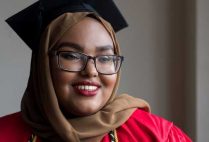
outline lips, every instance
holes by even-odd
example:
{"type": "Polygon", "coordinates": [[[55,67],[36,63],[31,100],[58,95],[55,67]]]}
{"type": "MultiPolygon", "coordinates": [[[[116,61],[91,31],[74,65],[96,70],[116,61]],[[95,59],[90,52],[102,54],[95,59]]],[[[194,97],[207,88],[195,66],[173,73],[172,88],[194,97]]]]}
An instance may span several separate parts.
{"type": "Polygon", "coordinates": [[[94,96],[96,95],[98,91],[101,86],[102,85],[100,85],[97,83],[96,82],[82,81],[83,82],[79,82],[75,83],[72,85],[76,93],[77,93],[84,96],[94,96]]]}

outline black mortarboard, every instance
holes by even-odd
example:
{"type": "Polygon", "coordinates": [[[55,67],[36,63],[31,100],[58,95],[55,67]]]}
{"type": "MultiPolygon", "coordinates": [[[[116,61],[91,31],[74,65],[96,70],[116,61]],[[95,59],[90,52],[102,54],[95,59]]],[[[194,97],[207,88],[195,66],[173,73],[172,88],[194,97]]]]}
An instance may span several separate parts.
{"type": "Polygon", "coordinates": [[[127,26],[127,24],[125,20],[113,1],[114,0],[39,0],[39,1],[30,6],[11,17],[6,20],[6,21],[12,28],[20,37],[32,50],[36,50],[39,44],[40,36],[43,30],[51,21],[60,15],[67,12],[74,12],[91,11],[95,12],[110,23],[116,32],[127,26]]]}

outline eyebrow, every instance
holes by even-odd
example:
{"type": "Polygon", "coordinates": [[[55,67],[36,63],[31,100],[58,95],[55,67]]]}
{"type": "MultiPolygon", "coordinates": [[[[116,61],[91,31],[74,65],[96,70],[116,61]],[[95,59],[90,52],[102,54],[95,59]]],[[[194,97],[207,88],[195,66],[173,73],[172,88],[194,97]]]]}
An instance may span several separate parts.
{"type": "Polygon", "coordinates": [[[101,52],[104,51],[112,50],[114,52],[113,46],[111,45],[107,45],[103,46],[98,46],[96,49],[96,50],[101,52]]]}
{"type": "MultiPolygon", "coordinates": [[[[70,42],[63,42],[58,45],[58,49],[62,48],[63,47],[68,47],[76,50],[83,51],[84,48],[78,44],[70,42]]],[[[98,46],[96,47],[96,51],[100,52],[109,51],[107,50],[112,50],[114,53],[114,49],[112,45],[105,45],[103,46],[98,46]]]]}
{"type": "Polygon", "coordinates": [[[62,42],[62,43],[58,45],[58,49],[62,48],[63,47],[68,47],[76,50],[83,51],[83,49],[80,45],[70,42],[62,42]]]}

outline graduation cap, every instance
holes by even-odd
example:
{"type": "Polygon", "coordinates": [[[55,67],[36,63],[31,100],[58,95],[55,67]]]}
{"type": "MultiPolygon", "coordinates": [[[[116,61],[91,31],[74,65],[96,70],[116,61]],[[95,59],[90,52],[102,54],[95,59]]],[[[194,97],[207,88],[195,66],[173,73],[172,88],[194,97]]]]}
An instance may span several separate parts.
{"type": "Polygon", "coordinates": [[[116,32],[126,27],[127,27],[127,23],[118,9],[113,1],[114,0],[39,0],[39,1],[35,3],[6,20],[6,21],[12,28],[29,47],[34,51],[38,49],[39,42],[41,34],[46,27],[52,20],[66,12],[94,12],[96,13],[111,24],[115,32],[116,32]]]}

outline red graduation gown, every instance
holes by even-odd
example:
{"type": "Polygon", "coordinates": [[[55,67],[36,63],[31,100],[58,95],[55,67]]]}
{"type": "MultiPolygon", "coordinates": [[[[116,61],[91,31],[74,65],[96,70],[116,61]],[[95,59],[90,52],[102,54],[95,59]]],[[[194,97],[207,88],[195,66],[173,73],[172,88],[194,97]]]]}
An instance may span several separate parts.
{"type": "MultiPolygon", "coordinates": [[[[183,132],[171,122],[168,121],[162,118],[152,114],[139,109],[137,109],[127,121],[122,125],[118,128],[116,129],[119,142],[191,142],[191,139],[183,132]]],[[[106,135],[103,139],[102,142],[108,142],[110,141],[109,136],[106,135]]]]}
{"type": "MultiPolygon", "coordinates": [[[[143,111],[139,109],[137,109],[125,123],[118,128],[117,129],[117,134],[119,142],[191,142],[190,138],[186,135],[178,128],[170,122],[164,119],[152,114],[143,111]]],[[[0,118],[0,142],[28,142],[30,136],[31,136],[32,132],[30,127],[22,120],[20,111],[17,113],[13,114],[0,118]]],[[[102,142],[110,142],[110,139],[108,134],[107,133],[102,140],[102,142]]],[[[40,140],[37,141],[40,142],[40,140]]]]}

